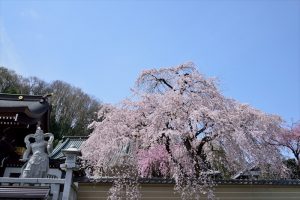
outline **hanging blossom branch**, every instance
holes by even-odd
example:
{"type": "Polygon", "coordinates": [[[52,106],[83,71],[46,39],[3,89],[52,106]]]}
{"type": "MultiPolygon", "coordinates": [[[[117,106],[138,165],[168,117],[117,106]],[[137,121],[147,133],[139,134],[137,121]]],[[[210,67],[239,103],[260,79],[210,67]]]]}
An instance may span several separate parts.
{"type": "MultiPolygon", "coordinates": [[[[108,173],[109,169],[116,165],[120,167],[125,163],[130,163],[128,173],[125,177],[131,176],[154,177],[173,177],[176,182],[175,190],[180,192],[182,198],[196,199],[202,193],[211,194],[210,186],[214,185],[207,173],[215,170],[217,166],[222,166],[230,175],[246,167],[250,162],[254,162],[268,173],[280,177],[285,170],[278,150],[271,145],[263,145],[259,142],[267,136],[276,132],[280,127],[282,121],[279,116],[270,115],[246,105],[225,97],[219,91],[215,82],[198,72],[194,64],[187,63],[176,67],[144,70],[138,78],[134,89],[136,96],[132,99],[122,102],[120,106],[106,112],[101,121],[93,123],[93,131],[89,138],[82,146],[83,157],[86,161],[87,165],[94,168],[101,168],[103,173],[108,173]],[[222,150],[222,154],[211,150],[212,143],[222,150]],[[118,151],[123,156],[115,156],[118,151]],[[119,161],[111,158],[120,158],[119,161]]],[[[100,174],[98,169],[93,171],[95,175],[100,174]]]]}
{"type": "Polygon", "coordinates": [[[293,154],[297,162],[299,170],[300,170],[300,122],[294,124],[289,128],[285,128],[277,133],[276,135],[272,137],[267,140],[265,140],[269,145],[280,146],[289,149],[293,154]]]}

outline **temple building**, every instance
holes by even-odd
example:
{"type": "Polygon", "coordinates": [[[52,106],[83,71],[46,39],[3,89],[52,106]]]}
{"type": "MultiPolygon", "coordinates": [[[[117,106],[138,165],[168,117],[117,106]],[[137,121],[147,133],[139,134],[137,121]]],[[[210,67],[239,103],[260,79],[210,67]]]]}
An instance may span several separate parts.
{"type": "MultiPolygon", "coordinates": [[[[68,153],[65,148],[64,159],[53,159],[50,154],[46,162],[47,168],[45,177],[37,178],[33,180],[32,177],[22,177],[22,172],[26,166],[36,164],[38,169],[39,161],[29,160],[24,160],[24,153],[28,148],[28,157],[33,157],[30,153],[35,150],[39,156],[41,151],[46,151],[41,145],[31,145],[37,142],[34,137],[38,130],[42,137],[41,144],[49,144],[49,138],[43,138],[48,135],[53,135],[49,132],[49,126],[51,106],[48,101],[48,95],[42,96],[22,95],[0,94],[0,199],[54,199],[52,200],[62,199],[64,189],[67,185],[72,186],[73,182],[66,177],[69,168],[65,166],[65,171],[61,169],[60,165],[64,163],[68,153]],[[28,144],[25,143],[27,139],[28,144]]],[[[74,189],[70,188],[66,193],[67,198],[76,199],[74,189]]],[[[43,154],[48,157],[47,152],[43,154]]],[[[44,168],[45,166],[40,166],[40,168],[44,168]]]]}
{"type": "MultiPolygon", "coordinates": [[[[31,133],[34,133],[38,124],[45,132],[49,132],[49,123],[50,111],[51,107],[46,96],[18,95],[4,94],[0,94],[0,164],[0,176],[3,176],[7,167],[21,167],[24,163],[20,162],[19,160],[22,156],[25,150],[25,145],[24,140],[25,136],[31,133]]],[[[8,177],[18,177],[21,175],[18,173],[12,173],[8,177]]]]}

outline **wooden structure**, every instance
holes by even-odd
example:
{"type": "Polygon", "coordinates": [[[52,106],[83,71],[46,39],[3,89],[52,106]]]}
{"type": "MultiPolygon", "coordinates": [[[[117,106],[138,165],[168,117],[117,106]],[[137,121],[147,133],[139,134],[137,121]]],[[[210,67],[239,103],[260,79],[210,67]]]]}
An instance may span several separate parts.
{"type": "MultiPolygon", "coordinates": [[[[31,133],[35,132],[37,124],[39,123],[42,129],[47,133],[49,129],[50,105],[48,102],[47,96],[16,95],[7,94],[0,94],[0,176],[3,176],[5,166],[19,166],[23,164],[19,160],[25,150],[25,145],[24,140],[25,136],[31,133]]],[[[13,174],[11,175],[17,177],[19,174],[13,174]]]]}

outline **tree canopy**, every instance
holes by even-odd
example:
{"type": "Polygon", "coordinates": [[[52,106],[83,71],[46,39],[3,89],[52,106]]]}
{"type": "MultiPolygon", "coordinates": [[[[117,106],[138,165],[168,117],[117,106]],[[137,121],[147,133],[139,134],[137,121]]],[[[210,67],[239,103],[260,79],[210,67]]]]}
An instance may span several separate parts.
{"type": "Polygon", "coordinates": [[[82,90],[67,83],[59,80],[48,83],[36,77],[32,77],[26,78],[20,75],[15,72],[4,67],[0,67],[0,92],[3,93],[18,94],[41,95],[52,93],[54,94],[49,99],[52,106],[50,120],[50,131],[55,135],[55,139],[60,139],[64,136],[69,135],[87,135],[91,132],[86,128],[91,122],[97,118],[95,114],[101,106],[100,101],[82,91],[82,90]]]}
{"type": "MultiPolygon", "coordinates": [[[[111,173],[112,168],[115,176],[120,178],[112,189],[112,196],[116,198],[116,193],[120,190],[122,179],[130,177],[163,177],[174,178],[176,182],[176,190],[180,192],[183,199],[196,198],[200,196],[199,192],[209,192],[209,198],[213,196],[210,189],[212,185],[211,175],[221,170],[224,174],[229,176],[253,163],[261,169],[264,176],[269,177],[277,177],[284,176],[286,171],[277,148],[271,145],[267,145],[264,139],[266,135],[273,134],[280,130],[282,121],[279,116],[267,114],[248,105],[240,103],[232,99],[224,97],[218,89],[216,81],[206,77],[197,70],[193,63],[187,63],[176,67],[145,70],[140,75],[133,90],[134,96],[130,99],[126,99],[118,106],[109,108],[110,112],[103,112],[104,107],[99,112],[99,116],[102,116],[102,121],[92,123],[93,131],[89,138],[82,147],[83,157],[86,161],[88,166],[93,166],[93,174],[111,173]],[[113,157],[117,157],[121,161],[117,162],[113,157]]],[[[132,198],[139,198],[135,186],[131,192],[132,198]]]]}
{"type": "Polygon", "coordinates": [[[267,139],[266,140],[268,144],[272,145],[288,150],[294,156],[295,162],[291,160],[286,162],[289,164],[295,163],[295,169],[291,169],[294,171],[294,176],[299,177],[300,177],[300,122],[296,123],[295,123],[290,127],[283,128],[280,132],[278,132],[274,135],[268,135],[267,139]]]}

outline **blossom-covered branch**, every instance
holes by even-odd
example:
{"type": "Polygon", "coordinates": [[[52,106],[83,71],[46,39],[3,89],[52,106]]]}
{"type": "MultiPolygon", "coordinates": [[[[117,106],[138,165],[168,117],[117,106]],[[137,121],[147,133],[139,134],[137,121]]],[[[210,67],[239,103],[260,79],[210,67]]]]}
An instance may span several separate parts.
{"type": "Polygon", "coordinates": [[[111,168],[121,169],[122,163],[129,163],[132,168],[131,173],[136,169],[136,176],[149,177],[173,177],[176,181],[176,189],[182,194],[182,198],[195,197],[196,193],[206,191],[212,184],[209,174],[219,170],[218,166],[224,166],[230,175],[246,167],[251,163],[255,163],[261,169],[263,173],[272,176],[282,176],[285,171],[278,149],[271,145],[266,145],[264,138],[275,133],[280,129],[282,121],[278,116],[270,115],[229,98],[224,97],[218,89],[215,79],[207,78],[197,71],[196,67],[191,62],[176,67],[147,70],[143,71],[139,77],[133,90],[136,96],[130,100],[126,100],[119,106],[107,112],[102,121],[93,123],[94,130],[90,137],[83,146],[83,158],[87,160],[88,164],[100,170],[94,172],[109,173],[111,168]],[[118,164],[114,158],[120,158],[118,164]]]}

